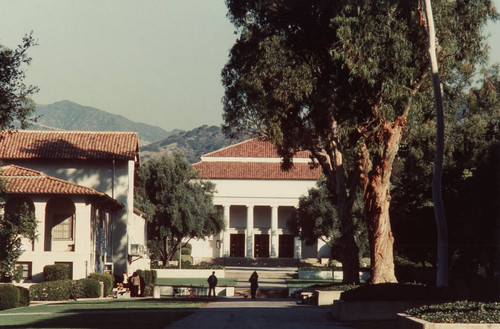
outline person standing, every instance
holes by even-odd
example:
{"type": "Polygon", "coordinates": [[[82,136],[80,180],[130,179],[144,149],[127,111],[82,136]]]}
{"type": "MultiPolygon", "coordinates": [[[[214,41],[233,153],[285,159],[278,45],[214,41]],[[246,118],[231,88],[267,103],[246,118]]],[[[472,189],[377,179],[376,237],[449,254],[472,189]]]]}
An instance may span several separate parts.
{"type": "Polygon", "coordinates": [[[256,294],[258,287],[258,275],[256,271],[254,271],[250,277],[249,280],[251,287],[251,297],[252,299],[256,299],[256,294]]]}
{"type": "Polygon", "coordinates": [[[216,297],[215,290],[215,288],[217,284],[217,278],[215,275],[215,271],[213,271],[211,276],[208,277],[207,281],[209,285],[209,290],[208,297],[210,297],[213,290],[213,296],[216,297]]]}
{"type": "Polygon", "coordinates": [[[140,280],[140,276],[136,273],[138,272],[134,272],[131,278],[130,287],[131,297],[138,297],[139,295],[140,280]]]}

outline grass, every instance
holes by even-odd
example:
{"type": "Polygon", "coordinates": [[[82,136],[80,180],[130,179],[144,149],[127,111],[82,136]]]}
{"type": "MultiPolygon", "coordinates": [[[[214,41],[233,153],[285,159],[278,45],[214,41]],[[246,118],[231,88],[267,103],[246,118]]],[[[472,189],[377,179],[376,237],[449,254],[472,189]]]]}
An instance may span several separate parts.
{"type": "Polygon", "coordinates": [[[146,299],[134,300],[107,299],[101,300],[68,302],[38,305],[0,311],[0,328],[120,328],[141,328],[156,329],[162,328],[192,313],[194,309],[199,308],[204,304],[198,300],[194,301],[174,301],[170,299],[146,299]]]}
{"type": "MultiPolygon", "coordinates": [[[[162,286],[175,286],[196,287],[208,287],[207,278],[156,278],[156,284],[162,286]]],[[[217,286],[221,287],[228,286],[236,286],[236,279],[220,278],[218,282],[217,286]]]]}

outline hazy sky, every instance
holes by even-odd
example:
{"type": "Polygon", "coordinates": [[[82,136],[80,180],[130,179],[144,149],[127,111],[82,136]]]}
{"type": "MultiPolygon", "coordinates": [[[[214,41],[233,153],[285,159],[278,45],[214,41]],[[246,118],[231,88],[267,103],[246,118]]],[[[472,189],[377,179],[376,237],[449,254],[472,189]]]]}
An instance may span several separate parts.
{"type": "MultiPolygon", "coordinates": [[[[40,87],[40,92],[32,98],[39,104],[48,104],[63,100],[68,100],[123,116],[131,120],[159,126],[167,130],[177,129],[191,129],[204,124],[218,125],[222,123],[222,98],[224,91],[222,87],[220,73],[228,58],[229,51],[235,40],[234,29],[226,16],[227,10],[223,0],[0,0],[0,44],[13,48],[20,43],[23,36],[32,30],[39,44],[28,52],[33,60],[27,71],[26,82],[40,87]]],[[[489,27],[493,62],[500,62],[500,22],[489,27]]],[[[500,0],[495,0],[498,9],[500,0]]]]}

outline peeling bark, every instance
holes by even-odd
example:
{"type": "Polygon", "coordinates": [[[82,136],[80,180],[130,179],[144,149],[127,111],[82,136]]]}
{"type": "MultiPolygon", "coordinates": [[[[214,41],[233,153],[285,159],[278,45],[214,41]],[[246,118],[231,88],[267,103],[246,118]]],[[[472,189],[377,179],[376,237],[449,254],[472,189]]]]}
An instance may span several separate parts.
{"type": "Polygon", "coordinates": [[[392,172],[392,167],[398,148],[405,122],[404,116],[391,123],[384,124],[382,133],[378,138],[383,139],[383,147],[371,163],[366,146],[362,155],[362,167],[365,173],[362,177],[364,184],[364,201],[367,226],[369,233],[369,237],[371,261],[371,283],[375,284],[384,283],[397,282],[394,265],[393,248],[394,238],[392,233],[389,214],[390,196],[390,179],[392,172]]]}

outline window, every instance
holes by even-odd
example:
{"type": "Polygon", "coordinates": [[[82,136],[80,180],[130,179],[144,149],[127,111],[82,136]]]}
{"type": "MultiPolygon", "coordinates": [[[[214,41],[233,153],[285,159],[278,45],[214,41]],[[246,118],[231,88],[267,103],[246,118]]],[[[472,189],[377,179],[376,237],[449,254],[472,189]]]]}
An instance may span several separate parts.
{"type": "Polygon", "coordinates": [[[18,262],[16,265],[16,267],[21,266],[23,269],[23,277],[22,275],[23,281],[24,281],[33,279],[32,278],[32,263],[30,262],[18,262]]]}
{"type": "Polygon", "coordinates": [[[74,215],[54,215],[53,219],[54,221],[54,225],[52,231],[52,238],[56,240],[73,240],[73,221],[74,215]]]}

